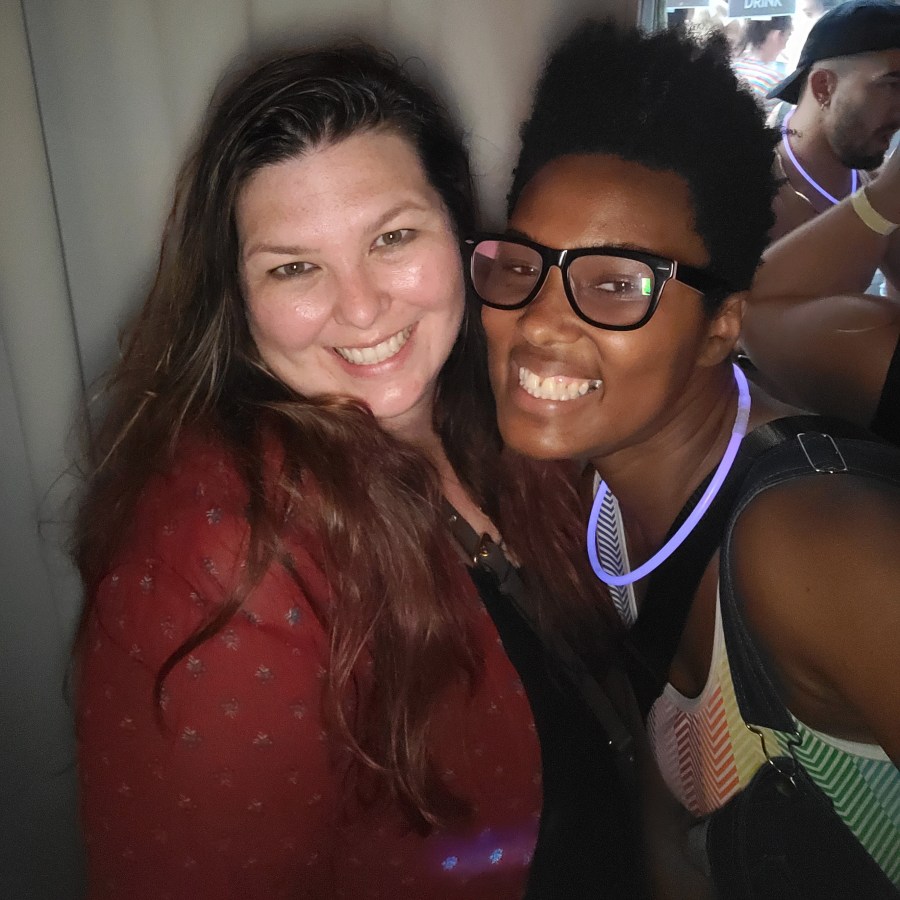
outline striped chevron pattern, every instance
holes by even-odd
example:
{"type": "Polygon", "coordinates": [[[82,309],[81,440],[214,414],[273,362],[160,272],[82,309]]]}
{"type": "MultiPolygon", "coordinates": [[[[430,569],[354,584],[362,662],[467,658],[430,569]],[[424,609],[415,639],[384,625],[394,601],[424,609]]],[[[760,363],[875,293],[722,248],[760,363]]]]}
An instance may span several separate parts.
{"type": "Polygon", "coordinates": [[[900,771],[888,760],[878,760],[857,756],[833,746],[801,725],[802,742],[795,752],[796,757],[825,794],[830,797],[837,812],[896,886],[900,887],[900,771]]]}
{"type": "MultiPolygon", "coordinates": [[[[737,702],[717,602],[714,646],[707,683],[698,698],[685,698],[669,684],[651,710],[646,727],[663,777],[679,801],[695,815],[703,816],[724,805],[730,797],[747,785],[766,758],[759,735],[751,731],[741,716],[737,702]]],[[[836,811],[891,880],[900,889],[900,772],[879,748],[838,746],[798,722],[800,741],[793,753],[822,791],[832,800],[836,811]]],[[[627,564],[624,531],[615,499],[608,493],[598,523],[597,547],[604,567],[621,574],[627,564]]],[[[630,586],[613,590],[613,598],[624,622],[630,626],[636,619],[636,602],[630,586]]],[[[771,754],[788,754],[791,742],[787,735],[761,729],[771,754]]]]}
{"type": "MultiPolygon", "coordinates": [[[[623,575],[629,570],[624,529],[618,510],[618,506],[611,492],[607,492],[600,510],[595,538],[598,557],[604,569],[615,575],[623,575]]],[[[633,592],[630,586],[608,586],[615,607],[626,627],[633,626],[637,618],[637,609],[633,592]]]]}
{"type": "MultiPolygon", "coordinates": [[[[722,806],[735,793],[743,788],[766,759],[760,738],[746,726],[738,709],[717,609],[715,646],[708,684],[697,699],[684,698],[669,685],[652,709],[648,721],[649,735],[662,772],[673,793],[694,815],[704,815],[722,806]]],[[[832,800],[836,811],[896,886],[900,887],[900,771],[879,750],[880,759],[863,756],[835,746],[798,722],[801,741],[793,753],[822,791],[832,800]]],[[[763,729],[767,746],[772,754],[788,754],[790,741],[787,735],[763,729]]]]}
{"type": "MultiPolygon", "coordinates": [[[[697,816],[705,815],[722,806],[738,791],[746,785],[766,758],[759,737],[747,729],[740,716],[731,680],[721,627],[717,619],[712,666],[707,685],[697,698],[685,698],[669,685],[650,711],[648,730],[663,775],[673,792],[687,809],[697,816]]],[[[780,746],[777,736],[769,731],[766,744],[776,751],[780,746]]]]}

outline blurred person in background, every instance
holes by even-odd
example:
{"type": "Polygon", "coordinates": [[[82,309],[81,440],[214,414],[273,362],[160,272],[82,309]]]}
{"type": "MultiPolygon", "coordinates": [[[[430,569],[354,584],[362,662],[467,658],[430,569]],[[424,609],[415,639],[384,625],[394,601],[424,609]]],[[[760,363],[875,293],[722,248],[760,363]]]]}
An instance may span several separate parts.
{"type": "Polygon", "coordinates": [[[767,99],[769,92],[782,80],[783,72],[776,62],[786,45],[792,30],[792,16],[780,16],[769,19],[749,19],[745,22],[741,40],[741,46],[731,65],[741,81],[751,90],[766,112],[770,112],[778,101],[774,99],[767,99]]]}
{"type": "Polygon", "coordinates": [[[786,115],[781,126],[782,139],[778,147],[779,163],[795,198],[788,192],[780,192],[771,239],[781,237],[799,224],[828,209],[869,181],[871,172],[881,165],[895,133],[900,127],[900,6],[888,0],[852,0],[824,14],[811,29],[796,69],[769,92],[769,99],[780,99],[795,105],[786,115]]]}
{"type": "Polygon", "coordinates": [[[822,414],[840,416],[867,428],[900,446],[900,302],[865,291],[877,266],[896,284],[900,279],[900,155],[894,152],[871,183],[767,248],[750,292],[742,330],[742,346],[770,390],[783,400],[822,414]]]}

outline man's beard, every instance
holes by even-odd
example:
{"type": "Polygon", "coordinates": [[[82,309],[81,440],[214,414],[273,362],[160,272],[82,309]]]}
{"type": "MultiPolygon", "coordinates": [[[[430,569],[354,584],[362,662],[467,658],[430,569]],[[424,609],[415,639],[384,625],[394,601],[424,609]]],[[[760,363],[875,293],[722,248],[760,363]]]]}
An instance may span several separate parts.
{"type": "Polygon", "coordinates": [[[859,145],[855,137],[861,131],[861,123],[851,120],[835,128],[834,132],[829,142],[833,151],[842,164],[849,169],[855,169],[871,171],[880,167],[884,160],[888,148],[867,151],[866,147],[859,145]]]}
{"type": "Polygon", "coordinates": [[[842,164],[847,168],[860,170],[871,171],[879,168],[883,162],[887,151],[865,155],[860,151],[856,151],[855,155],[847,154],[843,154],[839,157],[842,164]]]}

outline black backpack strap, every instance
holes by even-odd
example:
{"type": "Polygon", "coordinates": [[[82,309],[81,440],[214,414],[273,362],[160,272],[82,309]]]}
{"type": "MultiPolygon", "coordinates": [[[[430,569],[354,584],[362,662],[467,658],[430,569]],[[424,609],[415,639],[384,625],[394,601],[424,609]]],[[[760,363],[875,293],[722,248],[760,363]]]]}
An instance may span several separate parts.
{"type": "MultiPolygon", "coordinates": [[[[679,549],[652,573],[638,619],[625,639],[626,663],[642,715],[646,716],[667,682],[669,669],[678,646],[699,583],[714,554],[720,546],[735,505],[743,491],[744,480],[756,461],[772,449],[801,433],[818,432],[824,429],[835,435],[863,437],[874,440],[867,431],[844,421],[811,415],[798,415],[775,420],[758,427],[746,435],[730,472],[707,512],[679,549]]],[[[692,495],[670,528],[667,539],[677,530],[697,503],[711,478],[711,473],[692,495]]]]}
{"type": "Polygon", "coordinates": [[[517,569],[504,554],[503,550],[486,535],[478,535],[448,501],[444,499],[443,506],[451,533],[470,559],[473,567],[489,574],[494,578],[498,590],[509,601],[511,608],[543,645],[545,651],[604,729],[614,753],[623,783],[629,790],[636,791],[634,738],[603,688],[585,662],[562,635],[541,627],[537,621],[531,596],[517,569]]]}
{"type": "MultiPolygon", "coordinates": [[[[636,622],[624,638],[625,662],[641,714],[645,718],[668,680],[668,672],[683,631],[696,589],[721,539],[736,493],[749,462],[739,455],[719,492],[703,517],[678,550],[651,574],[647,592],[636,622]]],[[[709,475],[692,495],[670,529],[666,540],[679,528],[701,497],[711,479],[709,475]]]]}
{"type": "Polygon", "coordinates": [[[755,641],[743,618],[741,599],[735,588],[732,566],[734,526],[742,512],[763,491],[792,479],[824,475],[832,477],[852,475],[875,479],[900,487],[900,450],[863,432],[864,437],[843,438],[834,431],[849,431],[845,422],[838,428],[831,422],[821,420],[814,423],[816,430],[799,433],[768,452],[756,462],[744,480],[740,496],[725,528],[720,563],[720,601],[723,629],[735,692],[742,718],[748,723],[789,733],[796,732],[794,720],[782,702],[773,668],[755,641]]]}

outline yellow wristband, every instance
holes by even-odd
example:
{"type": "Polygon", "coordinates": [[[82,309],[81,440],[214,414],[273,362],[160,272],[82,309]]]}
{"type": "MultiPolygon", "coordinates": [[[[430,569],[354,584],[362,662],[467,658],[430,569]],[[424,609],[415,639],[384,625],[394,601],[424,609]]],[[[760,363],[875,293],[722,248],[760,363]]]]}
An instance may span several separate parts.
{"type": "Polygon", "coordinates": [[[850,196],[851,205],[861,221],[872,231],[883,236],[893,233],[900,225],[887,219],[875,210],[871,205],[865,187],[861,187],[850,196]]]}

